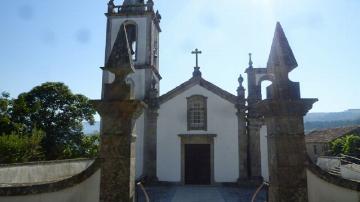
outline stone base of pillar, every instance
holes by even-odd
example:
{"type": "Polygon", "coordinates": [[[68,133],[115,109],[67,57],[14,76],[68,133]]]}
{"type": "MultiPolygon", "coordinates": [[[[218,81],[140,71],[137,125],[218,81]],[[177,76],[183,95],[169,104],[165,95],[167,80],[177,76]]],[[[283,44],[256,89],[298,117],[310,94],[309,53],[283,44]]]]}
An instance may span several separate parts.
{"type": "Polygon", "coordinates": [[[237,186],[238,185],[242,187],[249,187],[260,186],[263,182],[263,178],[261,177],[250,177],[248,178],[238,178],[237,182],[237,186]]]}
{"type": "Polygon", "coordinates": [[[155,176],[156,177],[146,176],[143,178],[143,183],[146,185],[158,185],[160,183],[157,177],[155,176]]]}

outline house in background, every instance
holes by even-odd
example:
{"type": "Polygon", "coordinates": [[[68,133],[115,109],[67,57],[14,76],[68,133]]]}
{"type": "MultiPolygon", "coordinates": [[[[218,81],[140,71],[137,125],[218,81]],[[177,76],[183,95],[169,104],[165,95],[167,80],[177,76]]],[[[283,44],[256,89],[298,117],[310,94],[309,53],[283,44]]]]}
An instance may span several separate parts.
{"type": "Polygon", "coordinates": [[[360,126],[351,126],[349,127],[334,128],[323,130],[317,130],[313,131],[307,135],[306,135],[305,139],[307,152],[309,156],[313,162],[316,162],[318,157],[323,156],[328,154],[330,150],[330,143],[337,139],[343,137],[347,135],[360,135],[360,126]]]}

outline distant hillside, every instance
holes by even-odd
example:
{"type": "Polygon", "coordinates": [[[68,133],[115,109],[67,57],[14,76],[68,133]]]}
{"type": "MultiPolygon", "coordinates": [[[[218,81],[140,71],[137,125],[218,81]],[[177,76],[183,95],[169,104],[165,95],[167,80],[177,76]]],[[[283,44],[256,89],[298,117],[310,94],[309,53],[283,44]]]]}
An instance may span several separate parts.
{"type": "Polygon", "coordinates": [[[304,118],[305,132],[309,132],[313,130],[320,129],[332,128],[349,126],[356,125],[360,125],[360,109],[352,109],[342,112],[319,113],[310,113],[304,118]]]}
{"type": "Polygon", "coordinates": [[[306,116],[304,121],[306,122],[323,121],[329,122],[330,121],[336,121],[351,120],[355,120],[360,119],[360,109],[352,109],[342,112],[338,112],[320,113],[310,113],[306,116]]]}
{"type": "MultiPolygon", "coordinates": [[[[339,127],[355,125],[360,125],[360,109],[352,109],[342,112],[317,113],[310,113],[304,118],[305,126],[305,131],[309,132],[310,131],[317,129],[322,129],[339,127]]],[[[86,122],[83,124],[84,130],[83,130],[85,134],[92,134],[100,131],[100,122],[98,121],[92,126],[86,122]]]]}
{"type": "Polygon", "coordinates": [[[360,118],[356,120],[348,120],[330,121],[321,121],[305,122],[304,124],[305,128],[305,132],[309,132],[314,130],[321,129],[333,128],[349,126],[360,125],[360,118]]]}

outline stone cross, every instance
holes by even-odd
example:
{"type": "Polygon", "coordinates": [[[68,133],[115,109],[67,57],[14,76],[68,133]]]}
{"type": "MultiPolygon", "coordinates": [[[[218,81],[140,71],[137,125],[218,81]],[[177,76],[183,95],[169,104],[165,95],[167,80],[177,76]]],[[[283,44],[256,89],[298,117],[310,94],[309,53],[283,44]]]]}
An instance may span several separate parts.
{"type": "Polygon", "coordinates": [[[198,65],[198,55],[203,53],[196,48],[195,51],[191,51],[193,52],[191,53],[196,55],[196,67],[200,67],[198,65]]]}

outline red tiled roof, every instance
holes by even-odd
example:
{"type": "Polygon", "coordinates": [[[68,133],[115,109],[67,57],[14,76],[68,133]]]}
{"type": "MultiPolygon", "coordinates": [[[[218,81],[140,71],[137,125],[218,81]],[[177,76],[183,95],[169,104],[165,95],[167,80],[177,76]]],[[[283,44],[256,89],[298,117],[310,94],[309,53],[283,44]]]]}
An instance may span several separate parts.
{"type": "Polygon", "coordinates": [[[328,143],[336,139],[346,135],[352,134],[356,134],[360,135],[360,126],[352,126],[348,127],[334,128],[323,130],[319,130],[313,131],[307,135],[305,137],[305,142],[308,143],[328,143]]]}

